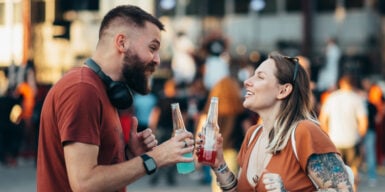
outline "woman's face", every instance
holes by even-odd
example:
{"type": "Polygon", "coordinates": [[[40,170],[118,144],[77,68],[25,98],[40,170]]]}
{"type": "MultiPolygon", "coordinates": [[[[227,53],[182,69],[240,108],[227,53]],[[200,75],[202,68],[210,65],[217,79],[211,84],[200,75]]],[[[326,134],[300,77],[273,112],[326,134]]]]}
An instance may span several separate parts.
{"type": "Polygon", "coordinates": [[[279,86],[278,80],[275,75],[276,70],[275,61],[270,58],[266,60],[256,69],[254,74],[248,79],[244,81],[244,86],[246,90],[245,101],[244,99],[243,106],[251,111],[258,112],[264,110],[269,109],[276,104],[278,100],[277,96],[279,92],[280,84],[279,86]]]}

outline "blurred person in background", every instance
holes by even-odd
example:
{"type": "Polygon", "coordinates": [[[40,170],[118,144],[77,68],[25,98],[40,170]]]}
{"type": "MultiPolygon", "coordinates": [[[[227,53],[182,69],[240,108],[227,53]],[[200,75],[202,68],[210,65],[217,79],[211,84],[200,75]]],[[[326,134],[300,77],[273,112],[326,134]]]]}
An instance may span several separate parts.
{"type": "Polygon", "coordinates": [[[325,59],[325,63],[323,67],[319,72],[319,74],[317,84],[317,88],[321,93],[327,91],[332,91],[336,89],[337,87],[337,83],[339,75],[339,67],[341,56],[341,51],[339,47],[335,38],[330,38],[326,40],[325,59]]]}
{"type": "Polygon", "coordinates": [[[203,44],[203,48],[206,55],[203,68],[203,81],[204,85],[207,90],[211,90],[215,84],[217,84],[221,79],[230,75],[229,56],[227,52],[228,44],[227,40],[221,33],[217,32],[212,32],[205,40],[203,44]]]}
{"type": "Polygon", "coordinates": [[[129,5],[123,5],[114,8],[105,15],[100,26],[98,43],[92,57],[86,60],[84,66],[75,68],[65,74],[50,90],[43,104],[39,134],[39,145],[37,164],[37,191],[96,191],[125,191],[125,187],[147,174],[154,174],[158,168],[181,162],[191,162],[194,158],[187,158],[182,155],[193,151],[193,136],[189,133],[180,134],[159,145],[150,128],[137,133],[137,119],[132,117],[132,125],[130,133],[129,144],[125,146],[120,120],[117,110],[130,107],[132,101],[131,89],[141,94],[146,94],[150,91],[149,80],[152,74],[160,63],[159,52],[161,40],[161,32],[164,28],[163,24],[156,18],[138,7],[129,5]]]}
{"type": "Polygon", "coordinates": [[[376,122],[379,117],[378,109],[376,107],[370,100],[369,94],[373,84],[371,79],[369,77],[365,77],[361,80],[361,84],[363,89],[362,94],[366,98],[365,103],[368,113],[368,128],[363,142],[365,161],[368,179],[369,186],[376,186],[377,182],[377,149],[376,145],[377,141],[376,126],[376,122]]]}
{"type": "Polygon", "coordinates": [[[140,94],[136,93],[134,95],[134,99],[133,103],[134,109],[133,113],[138,119],[138,131],[140,132],[144,130],[149,127],[153,128],[149,126],[149,124],[151,112],[155,106],[157,102],[157,97],[151,90],[151,92],[145,95],[140,94]]]}
{"type": "Polygon", "coordinates": [[[182,30],[176,34],[176,37],[173,42],[173,54],[171,62],[171,67],[173,72],[173,76],[176,84],[178,87],[182,87],[184,88],[188,85],[193,82],[195,76],[197,71],[197,69],[193,55],[195,51],[195,46],[186,34],[182,30]]]}
{"type": "MultiPolygon", "coordinates": [[[[22,111],[21,118],[21,125],[23,128],[23,142],[21,151],[23,156],[28,158],[31,157],[34,159],[36,158],[37,149],[36,142],[36,129],[37,129],[34,125],[33,118],[36,101],[36,89],[29,81],[29,76],[32,74],[24,73],[23,78],[23,82],[19,83],[15,91],[15,95],[20,98],[21,102],[22,111]]],[[[28,73],[34,72],[30,70],[26,70],[30,72],[28,73]]]]}
{"type": "MultiPolygon", "coordinates": [[[[223,137],[217,137],[217,156],[215,164],[212,168],[217,177],[218,184],[223,191],[314,191],[319,190],[352,191],[352,186],[342,160],[336,148],[325,132],[321,130],[315,116],[311,114],[310,95],[310,88],[308,76],[305,71],[298,63],[298,59],[284,56],[276,52],[272,52],[266,60],[259,65],[252,76],[244,82],[247,92],[243,103],[244,107],[258,114],[262,120],[260,124],[254,125],[248,129],[238,157],[240,167],[238,177],[229,169],[223,155],[223,137]],[[292,137],[297,141],[293,145],[292,137]]],[[[197,154],[204,144],[204,137],[197,141],[197,154]]]]}
{"type": "Polygon", "coordinates": [[[15,98],[11,91],[8,88],[8,79],[4,71],[2,69],[0,72],[0,162],[6,166],[13,167],[17,166],[17,159],[19,155],[20,150],[23,138],[23,130],[21,126],[20,126],[22,111],[19,100],[15,98]]]}
{"type": "Polygon", "coordinates": [[[367,108],[365,105],[365,99],[356,92],[358,86],[355,81],[355,78],[350,74],[343,74],[338,82],[339,88],[328,96],[324,104],[322,104],[319,119],[321,124],[321,128],[327,133],[340,152],[346,164],[352,168],[354,175],[356,179],[355,184],[358,185],[358,177],[359,159],[361,154],[357,153],[357,148],[367,131],[368,125],[368,115],[367,108]]]}
{"type": "Polygon", "coordinates": [[[377,82],[372,79],[365,78],[364,85],[363,84],[364,88],[368,91],[368,101],[376,106],[377,112],[376,118],[375,119],[376,135],[378,139],[376,141],[376,149],[377,163],[380,165],[384,165],[385,161],[385,120],[384,122],[385,116],[385,109],[384,104],[385,106],[385,100],[384,95],[382,89],[377,82]]]}

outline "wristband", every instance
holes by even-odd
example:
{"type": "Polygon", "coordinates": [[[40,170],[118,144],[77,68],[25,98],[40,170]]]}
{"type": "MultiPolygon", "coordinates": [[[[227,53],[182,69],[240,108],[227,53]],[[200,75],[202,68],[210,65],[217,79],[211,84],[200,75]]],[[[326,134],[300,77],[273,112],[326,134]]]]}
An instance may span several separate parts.
{"type": "Polygon", "coordinates": [[[215,171],[214,169],[214,172],[219,173],[223,173],[228,167],[226,163],[223,163],[225,164],[221,164],[215,171]]]}

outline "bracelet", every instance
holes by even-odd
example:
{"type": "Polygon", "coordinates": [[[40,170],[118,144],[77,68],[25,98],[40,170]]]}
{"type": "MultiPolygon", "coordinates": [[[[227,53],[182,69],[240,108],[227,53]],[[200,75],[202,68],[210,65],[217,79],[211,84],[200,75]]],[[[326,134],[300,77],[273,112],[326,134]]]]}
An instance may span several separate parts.
{"type": "Polygon", "coordinates": [[[235,179],[235,181],[233,185],[229,187],[225,188],[226,187],[219,187],[224,191],[228,191],[236,187],[237,185],[237,179],[235,179]]]}
{"type": "Polygon", "coordinates": [[[217,182],[218,182],[220,186],[225,186],[229,185],[234,181],[235,177],[233,173],[231,171],[230,174],[225,181],[221,181],[228,184],[220,184],[222,183],[218,180],[218,176],[217,178],[217,182]]]}
{"type": "Polygon", "coordinates": [[[226,163],[223,163],[225,164],[221,164],[216,170],[213,171],[216,173],[221,173],[222,174],[228,167],[226,163]]]}
{"type": "Polygon", "coordinates": [[[227,191],[232,189],[237,186],[238,182],[234,175],[235,174],[231,174],[232,176],[232,180],[229,184],[225,185],[220,185],[220,187],[223,191],[227,191]]]}
{"type": "MultiPolygon", "coordinates": [[[[230,174],[224,182],[226,183],[224,184],[223,184],[219,181],[217,180],[217,182],[220,188],[223,188],[228,189],[232,187],[233,187],[234,184],[237,180],[235,176],[231,171],[230,174]]],[[[216,178],[218,179],[218,177],[216,178]]]]}
{"type": "Polygon", "coordinates": [[[225,185],[229,185],[229,183],[233,182],[233,181],[235,177],[233,173],[231,172],[227,172],[224,174],[218,174],[216,178],[217,180],[218,185],[221,186],[225,185]]]}

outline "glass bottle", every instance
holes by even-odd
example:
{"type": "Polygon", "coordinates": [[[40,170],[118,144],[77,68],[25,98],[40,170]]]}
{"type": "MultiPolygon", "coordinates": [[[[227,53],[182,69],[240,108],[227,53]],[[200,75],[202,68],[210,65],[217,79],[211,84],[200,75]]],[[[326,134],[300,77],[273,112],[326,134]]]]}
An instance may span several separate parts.
{"type": "Polygon", "coordinates": [[[217,152],[216,149],[216,144],[217,136],[219,132],[218,119],[218,97],[212,97],[211,99],[209,108],[206,121],[203,126],[202,131],[202,133],[205,139],[205,142],[203,148],[198,153],[198,162],[211,165],[214,165],[216,157],[217,152]]]}
{"type": "MultiPolygon", "coordinates": [[[[179,103],[172,103],[171,105],[172,115],[174,135],[177,135],[181,133],[186,131],[182,115],[180,110],[179,103]]],[[[186,162],[178,163],[176,164],[178,173],[182,174],[186,174],[191,172],[195,170],[195,166],[194,161],[190,162],[186,162]]],[[[191,151],[190,153],[183,154],[183,156],[188,157],[193,157],[193,155],[191,151]]]]}

